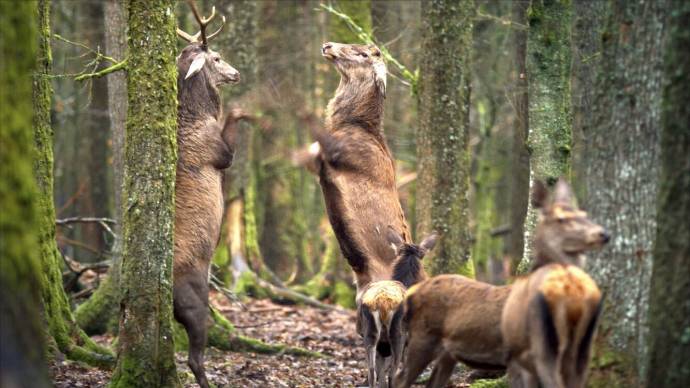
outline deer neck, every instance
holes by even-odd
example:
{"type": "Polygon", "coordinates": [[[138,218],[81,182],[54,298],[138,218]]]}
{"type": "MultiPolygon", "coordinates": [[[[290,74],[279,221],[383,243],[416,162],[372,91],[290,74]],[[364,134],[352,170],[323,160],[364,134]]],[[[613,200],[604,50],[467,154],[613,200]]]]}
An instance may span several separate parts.
{"type": "Polygon", "coordinates": [[[343,74],[333,99],[329,102],[327,110],[327,125],[332,131],[344,127],[359,127],[382,138],[383,134],[382,125],[384,97],[375,83],[374,77],[366,74],[358,74],[350,76],[343,74]]]}

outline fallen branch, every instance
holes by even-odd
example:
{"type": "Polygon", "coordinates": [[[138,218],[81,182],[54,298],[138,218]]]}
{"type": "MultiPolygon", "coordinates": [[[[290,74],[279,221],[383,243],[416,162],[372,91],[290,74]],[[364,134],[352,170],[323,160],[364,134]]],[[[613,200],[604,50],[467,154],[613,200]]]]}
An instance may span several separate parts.
{"type": "Polygon", "coordinates": [[[127,60],[126,59],[122,61],[101,70],[96,72],[82,74],[74,78],[75,81],[83,81],[88,79],[101,77],[119,70],[126,69],[127,60]]]}

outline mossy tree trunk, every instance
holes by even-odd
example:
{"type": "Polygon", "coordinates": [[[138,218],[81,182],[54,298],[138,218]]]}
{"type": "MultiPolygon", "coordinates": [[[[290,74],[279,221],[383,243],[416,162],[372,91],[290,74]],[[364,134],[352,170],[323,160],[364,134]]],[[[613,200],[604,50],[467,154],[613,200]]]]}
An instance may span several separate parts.
{"type": "MultiPolygon", "coordinates": [[[[529,126],[527,144],[530,155],[530,188],[537,179],[543,181],[550,186],[556,183],[559,177],[569,177],[570,172],[571,128],[570,98],[571,40],[571,5],[569,0],[533,0],[527,12],[527,16],[529,28],[527,40],[526,71],[528,86],[529,126]]],[[[532,235],[537,219],[537,211],[532,207],[530,199],[525,221],[523,258],[517,271],[524,272],[528,268],[531,258],[532,235]]]]}
{"type": "Polygon", "coordinates": [[[56,244],[55,211],[53,200],[53,131],[51,126],[50,113],[51,102],[53,93],[49,76],[52,70],[52,60],[50,45],[49,1],[40,1],[38,17],[40,30],[38,60],[34,82],[34,128],[35,154],[34,171],[39,189],[39,194],[37,199],[39,215],[39,249],[41,258],[42,270],[40,279],[45,315],[54,350],[64,353],[69,358],[104,367],[112,366],[113,358],[110,351],[95,344],[77,325],[68,300],[62,286],[62,260],[56,244]]]}
{"type": "MultiPolygon", "coordinates": [[[[113,188],[114,218],[116,222],[113,229],[116,236],[111,250],[112,254],[112,264],[107,277],[89,299],[77,308],[75,316],[78,323],[88,334],[101,334],[109,330],[114,331],[117,327],[117,319],[119,308],[119,286],[122,246],[122,210],[121,191],[123,180],[123,161],[125,126],[127,107],[126,73],[122,70],[107,75],[108,107],[110,117],[113,163],[113,188]]],[[[126,53],[126,28],[127,18],[125,4],[118,0],[109,0],[104,3],[105,23],[105,47],[106,55],[119,60],[124,60],[126,53]]]]}
{"type": "Polygon", "coordinates": [[[174,359],[172,320],[173,316],[172,285],[175,174],[177,157],[176,148],[177,110],[176,87],[176,38],[173,0],[129,0],[127,4],[129,33],[128,40],[129,57],[128,68],[128,109],[124,166],[123,217],[123,249],[121,283],[121,304],[117,367],[111,381],[111,387],[164,387],[179,386],[174,359]]]}
{"type": "MultiPolygon", "coordinates": [[[[41,298],[38,275],[41,271],[37,246],[39,242],[39,219],[36,205],[37,191],[32,171],[33,164],[32,109],[32,73],[36,65],[38,31],[36,25],[36,2],[0,2],[0,85],[0,100],[3,107],[0,111],[0,176],[0,204],[3,214],[0,220],[0,333],[0,385],[8,387],[50,387],[44,359],[45,351],[45,338],[40,306],[41,298]]],[[[41,20],[48,17],[42,13],[41,20]]],[[[46,12],[45,6],[40,12],[46,12]]]]}
{"type": "Polygon", "coordinates": [[[618,377],[632,385],[642,385],[636,379],[643,378],[646,367],[647,324],[653,246],[656,233],[656,203],[659,174],[659,140],[661,109],[662,52],[666,3],[662,1],[633,2],[611,1],[606,8],[600,65],[594,100],[593,124],[588,128],[584,128],[587,196],[585,206],[591,218],[612,232],[611,242],[603,250],[589,254],[587,269],[607,296],[599,332],[602,345],[596,348],[595,359],[603,357],[615,360],[614,365],[601,370],[603,381],[615,381],[618,377]]]}
{"type": "Polygon", "coordinates": [[[690,227],[690,153],[690,106],[690,51],[690,30],[687,23],[690,18],[690,4],[686,2],[671,2],[669,6],[668,39],[664,55],[664,71],[665,81],[662,106],[661,155],[656,235],[651,283],[649,321],[650,325],[649,344],[649,365],[647,377],[647,386],[665,388],[690,386],[690,302],[690,227]]]}
{"type": "Polygon", "coordinates": [[[474,277],[474,270],[470,258],[468,192],[470,175],[469,136],[470,72],[473,21],[475,10],[474,1],[435,0],[422,3],[422,46],[418,102],[419,126],[417,136],[418,179],[416,197],[417,234],[418,238],[435,230],[441,237],[432,255],[424,260],[430,274],[449,273],[459,273],[474,277]]]}

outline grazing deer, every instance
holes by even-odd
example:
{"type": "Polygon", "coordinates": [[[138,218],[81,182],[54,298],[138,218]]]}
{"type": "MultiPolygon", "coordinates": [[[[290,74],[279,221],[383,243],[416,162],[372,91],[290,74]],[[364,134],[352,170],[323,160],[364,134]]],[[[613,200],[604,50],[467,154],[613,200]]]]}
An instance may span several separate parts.
{"type": "MultiPolygon", "coordinates": [[[[540,241],[535,270],[528,277],[520,279],[513,285],[503,310],[501,329],[507,353],[508,369],[510,385],[515,387],[584,388],[591,346],[602,304],[602,295],[595,282],[578,266],[584,263],[583,251],[600,247],[608,241],[609,237],[602,227],[594,224],[586,218],[586,213],[577,209],[569,186],[563,181],[559,181],[550,204],[542,214],[542,218],[535,242],[540,241]],[[558,258],[552,263],[548,263],[549,257],[558,258]]],[[[545,195],[537,195],[533,201],[535,207],[543,206],[545,195]]]]}
{"type": "Polygon", "coordinates": [[[405,243],[402,236],[389,227],[387,238],[397,256],[393,271],[393,280],[385,280],[368,283],[360,292],[357,299],[357,331],[364,339],[366,351],[368,368],[368,381],[370,387],[388,387],[392,382],[401,358],[404,341],[404,335],[401,324],[402,312],[399,308],[404,298],[406,289],[420,281],[426,279],[426,275],[420,262],[424,255],[434,247],[437,236],[433,234],[425,239],[418,245],[405,243]]]}
{"type": "MultiPolygon", "coordinates": [[[[521,351],[526,348],[518,346],[526,339],[510,324],[525,315],[516,307],[508,307],[508,299],[520,299],[514,292],[522,288],[520,280],[516,285],[495,286],[457,275],[439,275],[415,286],[408,291],[404,306],[403,324],[408,332],[404,366],[396,376],[394,387],[410,387],[417,377],[430,362],[437,360],[427,387],[444,387],[458,361],[476,369],[503,370],[517,356],[528,357],[521,351]]],[[[546,201],[547,191],[541,184],[537,184],[533,192],[533,206],[541,209],[540,220],[535,231],[535,274],[556,264],[559,268],[577,268],[568,265],[581,263],[583,253],[600,247],[608,241],[608,236],[602,227],[587,219],[585,214],[575,208],[567,183],[559,180],[549,202],[546,201]]],[[[569,283],[561,283],[566,289],[569,283]]],[[[582,346],[588,346],[584,341],[582,346]]]]}
{"type": "Polygon", "coordinates": [[[173,279],[174,317],[184,326],[189,338],[189,352],[188,363],[199,385],[204,388],[209,386],[204,370],[204,351],[207,339],[208,293],[209,264],[218,241],[223,212],[223,196],[222,185],[224,170],[232,164],[236,118],[231,112],[222,127],[219,121],[221,113],[218,86],[239,81],[239,72],[221,59],[219,54],[208,48],[208,41],[219,33],[222,27],[212,34],[206,35],[206,28],[215,15],[215,7],[210,17],[204,18],[199,15],[194,3],[189,1],[192,11],[200,26],[200,32],[192,36],[179,29],[178,36],[191,43],[183,49],[177,60],[178,76],[178,158],[176,179],[174,264],[173,279]]]}

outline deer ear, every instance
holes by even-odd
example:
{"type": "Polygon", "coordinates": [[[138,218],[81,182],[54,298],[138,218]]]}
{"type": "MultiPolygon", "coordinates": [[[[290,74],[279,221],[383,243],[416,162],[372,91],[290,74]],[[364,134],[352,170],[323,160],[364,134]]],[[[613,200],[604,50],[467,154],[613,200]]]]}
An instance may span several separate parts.
{"type": "Polygon", "coordinates": [[[546,205],[546,201],[548,196],[548,191],[544,183],[538,179],[533,182],[532,194],[531,199],[532,206],[535,208],[542,208],[546,205]]]}
{"type": "Polygon", "coordinates": [[[436,233],[432,233],[432,234],[428,236],[420,243],[420,247],[424,249],[425,253],[427,253],[432,250],[435,246],[438,238],[438,236],[436,233]]]}
{"type": "Polygon", "coordinates": [[[375,83],[383,97],[386,98],[386,82],[387,72],[385,64],[383,62],[379,62],[374,65],[375,79],[375,83]]]}
{"type": "Polygon", "coordinates": [[[202,52],[194,58],[185,77],[185,80],[190,78],[192,76],[199,72],[203,67],[205,63],[205,56],[202,52]]]}
{"type": "Polygon", "coordinates": [[[573,195],[572,191],[569,184],[565,180],[561,178],[556,184],[553,194],[553,202],[557,203],[570,204],[574,204],[573,195]]]}
{"type": "Polygon", "coordinates": [[[393,227],[389,225],[387,229],[387,240],[396,254],[397,255],[401,245],[405,243],[403,238],[393,227]]]}

